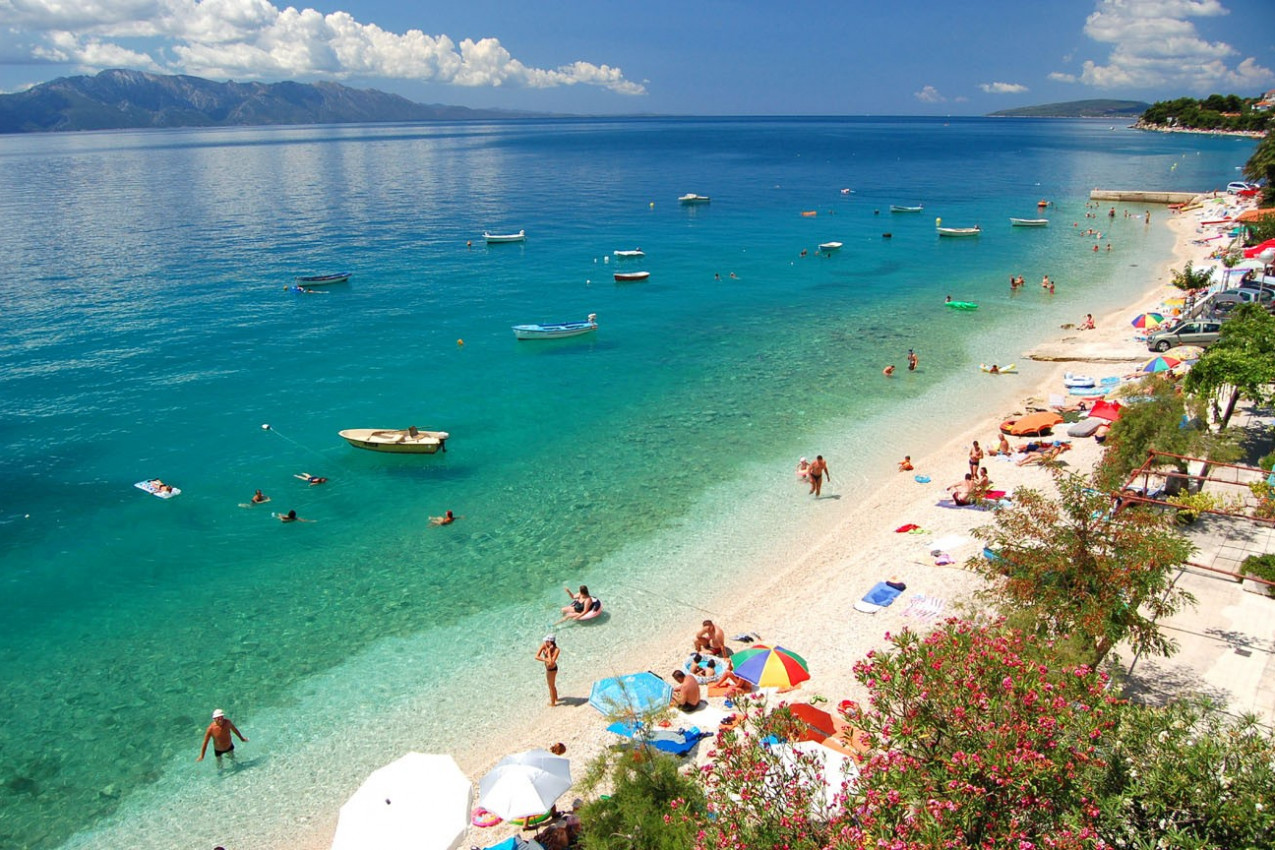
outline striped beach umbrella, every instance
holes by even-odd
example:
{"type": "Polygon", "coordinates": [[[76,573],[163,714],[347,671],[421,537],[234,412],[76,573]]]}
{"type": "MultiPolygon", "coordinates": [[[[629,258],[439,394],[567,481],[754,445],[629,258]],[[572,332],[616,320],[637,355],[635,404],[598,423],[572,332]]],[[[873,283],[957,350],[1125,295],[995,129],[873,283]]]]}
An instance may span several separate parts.
{"type": "Polygon", "coordinates": [[[800,656],[780,646],[758,645],[736,653],[732,657],[735,674],[759,687],[769,687],[788,688],[810,678],[807,662],[800,656]]]}
{"type": "Polygon", "coordinates": [[[1157,356],[1147,361],[1137,371],[1149,374],[1157,373],[1167,371],[1179,365],[1181,361],[1173,357],[1157,356]]]}
{"type": "Polygon", "coordinates": [[[1151,312],[1140,314],[1133,319],[1131,323],[1135,328],[1153,328],[1164,322],[1164,316],[1158,313],[1151,312]]]}

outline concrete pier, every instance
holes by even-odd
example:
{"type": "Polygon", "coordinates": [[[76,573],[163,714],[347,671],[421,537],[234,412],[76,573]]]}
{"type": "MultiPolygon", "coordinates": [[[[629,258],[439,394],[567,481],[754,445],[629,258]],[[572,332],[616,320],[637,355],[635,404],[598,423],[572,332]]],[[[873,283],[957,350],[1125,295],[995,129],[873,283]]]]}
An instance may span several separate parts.
{"type": "Polygon", "coordinates": [[[1098,201],[1121,202],[1139,204],[1162,204],[1187,203],[1202,193],[1182,192],[1114,190],[1095,189],[1090,192],[1090,200],[1098,201]]]}

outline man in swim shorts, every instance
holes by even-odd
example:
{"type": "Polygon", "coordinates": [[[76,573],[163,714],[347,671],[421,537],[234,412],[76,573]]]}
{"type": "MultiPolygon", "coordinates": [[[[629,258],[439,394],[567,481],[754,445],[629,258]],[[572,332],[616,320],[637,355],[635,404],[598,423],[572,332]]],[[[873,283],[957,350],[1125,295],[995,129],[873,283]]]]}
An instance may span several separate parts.
{"type": "Polygon", "coordinates": [[[830,471],[822,455],[818,455],[808,470],[808,477],[811,487],[810,492],[818,498],[821,494],[822,481],[825,476],[831,481],[830,471]]]}
{"type": "Polygon", "coordinates": [[[212,714],[212,721],[206,731],[197,761],[202,761],[206,755],[206,751],[210,738],[213,742],[214,751],[219,771],[223,765],[222,758],[227,755],[233,760],[235,758],[232,732],[243,742],[249,742],[225,715],[222,709],[215,709],[212,714]]]}
{"type": "Polygon", "coordinates": [[[710,618],[703,621],[701,630],[696,634],[694,641],[694,652],[705,652],[720,657],[724,657],[726,653],[725,646],[725,637],[724,630],[719,626],[715,625],[710,618]]]}
{"type": "Polygon", "coordinates": [[[677,683],[673,690],[671,704],[675,706],[684,712],[689,712],[694,710],[698,707],[701,700],[701,695],[699,683],[693,676],[687,676],[683,670],[675,670],[671,676],[677,683]]]}

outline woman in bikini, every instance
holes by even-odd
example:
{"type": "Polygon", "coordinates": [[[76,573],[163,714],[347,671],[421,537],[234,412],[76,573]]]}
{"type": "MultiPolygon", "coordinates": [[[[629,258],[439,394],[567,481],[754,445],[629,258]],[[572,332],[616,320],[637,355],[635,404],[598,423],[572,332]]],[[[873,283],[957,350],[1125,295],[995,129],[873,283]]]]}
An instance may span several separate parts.
{"type": "Polygon", "coordinates": [[[972,476],[977,477],[979,467],[985,455],[978,441],[973,441],[968,460],[970,469],[972,476]]]}
{"type": "Polygon", "coordinates": [[[545,637],[535,657],[538,662],[545,664],[546,678],[550,699],[549,706],[556,706],[558,702],[558,695],[556,687],[556,680],[560,650],[556,643],[556,637],[552,634],[545,637]]]}
{"type": "Polygon", "coordinates": [[[586,585],[580,585],[578,593],[574,593],[567,587],[563,588],[573,600],[570,604],[560,609],[563,616],[559,623],[569,619],[578,619],[586,613],[592,610],[596,602],[591,596],[586,585]]]}

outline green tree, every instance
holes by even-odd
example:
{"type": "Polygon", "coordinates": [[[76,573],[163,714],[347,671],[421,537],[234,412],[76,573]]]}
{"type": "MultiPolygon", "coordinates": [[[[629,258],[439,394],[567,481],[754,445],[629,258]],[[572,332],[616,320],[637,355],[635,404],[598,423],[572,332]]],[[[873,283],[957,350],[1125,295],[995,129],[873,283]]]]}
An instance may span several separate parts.
{"type": "MultiPolygon", "coordinates": [[[[1127,403],[1122,409],[1120,419],[1113,423],[1105,442],[1105,451],[1095,474],[1097,485],[1110,491],[1121,485],[1130,472],[1143,464],[1152,450],[1190,456],[1211,455],[1223,460],[1235,458],[1236,454],[1230,439],[1194,425],[1203,421],[1206,405],[1202,399],[1178,393],[1176,385],[1157,375],[1146,377],[1124,394],[1140,399],[1135,403],[1127,403]]],[[[1185,472],[1185,466],[1179,463],[1179,471],[1185,472]]]]}
{"type": "Polygon", "coordinates": [[[1174,586],[1172,573],[1186,561],[1194,547],[1176,531],[1170,514],[1143,508],[1129,507],[1112,516],[1112,499],[1080,474],[1055,471],[1056,499],[1028,487],[1015,490],[1011,505],[997,510],[994,522],[972,532],[995,554],[991,560],[975,555],[966,565],[994,582],[983,596],[1007,613],[1022,613],[1038,635],[1051,639],[1072,637],[1091,663],[1099,663],[1118,642],[1126,639],[1136,652],[1170,656],[1177,648],[1157,622],[1195,601],[1189,593],[1174,586]]]}
{"type": "Polygon", "coordinates": [[[1180,850],[1275,848],[1275,741],[1252,714],[1235,719],[1202,698],[1196,698],[1159,708],[1125,705],[1113,736],[1104,778],[1094,788],[1101,814],[1097,831],[1109,845],[1136,850],[1170,847],[1180,850]]]}
{"type": "Polygon", "coordinates": [[[610,790],[608,795],[588,803],[580,813],[582,823],[581,846],[584,850],[684,850],[692,844],[696,829],[693,813],[703,811],[703,795],[699,783],[681,773],[679,760],[650,747],[639,745],[633,749],[614,747],[600,755],[591,765],[581,785],[586,792],[605,786],[610,790]]]}
{"type": "Polygon", "coordinates": [[[1188,391],[1220,404],[1222,398],[1227,402],[1217,416],[1222,428],[1226,426],[1239,400],[1245,398],[1262,403],[1275,399],[1271,386],[1275,381],[1275,319],[1257,304],[1243,304],[1234,311],[1231,319],[1224,325],[1221,338],[1208,349],[1187,375],[1185,386],[1188,391]]]}
{"type": "Polygon", "coordinates": [[[1171,281],[1174,286],[1184,291],[1206,287],[1211,283],[1211,270],[1207,269],[1194,270],[1192,264],[1189,260],[1181,271],[1173,270],[1171,281]]]}

